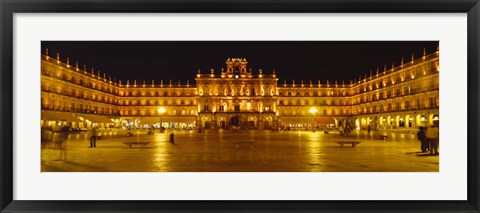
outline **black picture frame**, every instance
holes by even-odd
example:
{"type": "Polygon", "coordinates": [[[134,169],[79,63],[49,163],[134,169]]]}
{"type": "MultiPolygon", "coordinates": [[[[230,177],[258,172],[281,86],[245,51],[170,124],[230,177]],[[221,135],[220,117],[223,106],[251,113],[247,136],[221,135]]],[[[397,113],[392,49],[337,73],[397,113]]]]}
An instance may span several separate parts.
{"type": "Polygon", "coordinates": [[[416,0],[409,1],[387,0],[382,1],[374,0],[304,0],[300,1],[290,0],[233,0],[229,1],[211,0],[147,0],[140,2],[133,0],[93,0],[87,1],[47,0],[0,0],[1,18],[1,51],[0,64],[1,94],[0,92],[1,106],[0,133],[1,137],[0,150],[0,212],[190,212],[194,211],[205,212],[480,212],[479,203],[479,158],[480,150],[478,145],[479,131],[478,125],[479,117],[478,98],[480,86],[479,81],[479,23],[480,6],[478,0],[416,0]],[[145,13],[184,13],[188,12],[199,13],[207,12],[252,13],[264,12],[269,13],[283,12],[288,13],[365,13],[467,13],[468,23],[468,156],[468,197],[466,201],[306,201],[178,201],[25,201],[13,200],[13,131],[13,65],[13,13],[98,13],[138,12],[145,13]]]}

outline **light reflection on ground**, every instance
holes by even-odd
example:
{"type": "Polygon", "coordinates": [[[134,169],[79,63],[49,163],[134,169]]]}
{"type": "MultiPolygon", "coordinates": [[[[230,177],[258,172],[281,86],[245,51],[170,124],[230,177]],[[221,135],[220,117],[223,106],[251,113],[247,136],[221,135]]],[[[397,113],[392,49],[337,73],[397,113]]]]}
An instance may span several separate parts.
{"type": "Polygon", "coordinates": [[[71,134],[67,143],[66,160],[58,160],[61,152],[48,145],[42,151],[42,172],[57,171],[88,172],[220,172],[439,172],[439,156],[424,155],[420,153],[420,145],[413,134],[389,134],[391,140],[386,141],[378,139],[378,132],[374,131],[370,134],[363,131],[356,132],[350,137],[339,136],[338,132],[331,132],[327,135],[323,132],[297,131],[274,132],[261,130],[236,132],[211,130],[200,134],[195,131],[181,131],[175,132],[175,144],[169,143],[169,133],[161,133],[157,132],[153,135],[149,135],[144,132],[137,132],[133,137],[125,137],[122,131],[103,131],[104,138],[97,141],[97,148],[89,148],[88,134],[71,134]],[[144,147],[128,148],[123,142],[129,141],[147,141],[152,142],[144,147]],[[342,148],[334,141],[362,141],[357,147],[352,148],[349,144],[342,148]]]}

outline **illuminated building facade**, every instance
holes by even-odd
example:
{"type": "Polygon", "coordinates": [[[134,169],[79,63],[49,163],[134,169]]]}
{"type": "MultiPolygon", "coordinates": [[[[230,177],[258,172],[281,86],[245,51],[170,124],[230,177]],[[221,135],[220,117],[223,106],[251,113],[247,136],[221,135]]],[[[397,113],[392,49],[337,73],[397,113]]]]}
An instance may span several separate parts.
{"type": "Polygon", "coordinates": [[[79,67],[77,63],[70,65],[70,61],[62,62],[58,53],[54,59],[48,55],[48,49],[41,61],[41,85],[42,127],[52,127],[67,124],[73,127],[88,128],[95,123],[102,127],[142,127],[153,125],[171,128],[224,128],[231,129],[242,128],[257,129],[282,128],[337,126],[350,126],[357,129],[382,129],[415,128],[422,126],[431,125],[439,120],[439,51],[428,55],[424,52],[422,57],[408,61],[397,66],[387,67],[354,80],[326,82],[303,81],[279,82],[275,70],[267,74],[260,70],[253,72],[245,58],[228,58],[225,67],[218,71],[211,69],[209,73],[202,73],[199,69],[193,85],[189,82],[159,81],[144,82],[130,81],[122,82],[93,70],[79,67]]]}

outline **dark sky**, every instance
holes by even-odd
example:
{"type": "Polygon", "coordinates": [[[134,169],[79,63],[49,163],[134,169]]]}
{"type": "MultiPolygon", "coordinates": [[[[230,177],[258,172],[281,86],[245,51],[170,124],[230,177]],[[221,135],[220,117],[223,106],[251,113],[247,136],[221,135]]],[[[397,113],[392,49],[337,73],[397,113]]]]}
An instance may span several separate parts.
{"type": "Polygon", "coordinates": [[[77,59],[81,68],[85,63],[89,71],[93,67],[96,74],[97,70],[118,79],[125,80],[149,81],[154,80],[193,80],[199,68],[205,73],[209,73],[213,67],[218,75],[221,68],[225,67],[225,59],[235,57],[246,58],[249,63],[248,67],[252,68],[254,74],[258,73],[258,69],[262,69],[264,73],[271,73],[274,68],[278,75],[280,84],[283,80],[292,81],[309,80],[326,82],[328,80],[352,80],[360,75],[369,74],[371,69],[375,75],[377,67],[382,71],[385,64],[389,70],[394,60],[396,65],[400,64],[401,56],[405,57],[405,62],[410,62],[412,51],[415,55],[415,59],[422,56],[423,48],[427,48],[427,54],[435,52],[438,41],[384,41],[376,42],[294,41],[137,41],[42,41],[41,46],[43,55],[47,46],[52,57],[59,51],[62,62],[69,56],[72,66],[77,59]]]}

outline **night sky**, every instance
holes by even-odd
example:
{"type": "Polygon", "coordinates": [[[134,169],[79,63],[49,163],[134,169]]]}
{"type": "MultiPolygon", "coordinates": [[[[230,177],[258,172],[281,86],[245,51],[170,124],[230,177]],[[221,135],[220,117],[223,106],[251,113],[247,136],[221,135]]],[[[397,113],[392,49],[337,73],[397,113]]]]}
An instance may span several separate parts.
{"type": "Polygon", "coordinates": [[[258,69],[262,69],[264,74],[271,73],[274,68],[279,78],[279,83],[304,80],[316,82],[320,79],[322,83],[327,81],[342,80],[349,81],[365,74],[369,75],[371,69],[375,75],[377,67],[382,71],[385,64],[390,69],[393,61],[397,67],[403,56],[405,63],[411,60],[412,51],[417,59],[422,56],[423,48],[427,48],[427,54],[436,52],[438,41],[428,41],[349,42],[321,41],[42,41],[42,55],[48,46],[50,56],[54,57],[58,51],[63,62],[68,56],[73,66],[78,59],[80,68],[86,65],[89,72],[93,66],[95,72],[99,71],[118,80],[136,80],[141,83],[144,79],[148,82],[163,80],[194,80],[197,70],[201,69],[202,73],[209,73],[213,67],[218,75],[222,67],[224,69],[226,58],[247,58],[249,68],[253,70],[254,74],[258,74],[258,69]]]}

